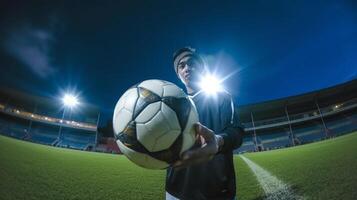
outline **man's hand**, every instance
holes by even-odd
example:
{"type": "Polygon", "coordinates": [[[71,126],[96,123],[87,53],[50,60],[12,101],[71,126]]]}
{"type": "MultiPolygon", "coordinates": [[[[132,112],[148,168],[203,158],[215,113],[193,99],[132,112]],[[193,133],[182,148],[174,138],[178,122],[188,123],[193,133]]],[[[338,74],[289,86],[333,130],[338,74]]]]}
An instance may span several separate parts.
{"type": "Polygon", "coordinates": [[[219,150],[220,146],[222,146],[224,142],[222,137],[218,135],[214,135],[216,134],[211,130],[203,125],[197,122],[194,126],[196,133],[196,139],[200,145],[199,147],[195,147],[186,151],[182,154],[181,160],[179,160],[173,164],[173,167],[178,169],[186,167],[190,165],[206,162],[212,159],[214,156],[219,150]]]}

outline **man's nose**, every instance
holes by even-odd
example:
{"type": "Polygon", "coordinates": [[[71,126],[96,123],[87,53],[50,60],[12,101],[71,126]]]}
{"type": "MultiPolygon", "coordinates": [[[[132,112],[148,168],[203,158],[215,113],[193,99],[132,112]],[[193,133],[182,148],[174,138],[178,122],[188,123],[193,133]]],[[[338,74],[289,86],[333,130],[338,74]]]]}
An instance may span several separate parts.
{"type": "Polygon", "coordinates": [[[185,64],[184,71],[185,72],[191,72],[192,71],[192,67],[187,64],[185,64]]]}

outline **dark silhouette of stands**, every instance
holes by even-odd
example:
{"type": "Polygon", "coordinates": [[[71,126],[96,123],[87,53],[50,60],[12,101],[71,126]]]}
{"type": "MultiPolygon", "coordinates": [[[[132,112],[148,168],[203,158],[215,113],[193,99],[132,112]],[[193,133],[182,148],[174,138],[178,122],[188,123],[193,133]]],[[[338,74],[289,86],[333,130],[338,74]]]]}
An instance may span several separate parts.
{"type": "Polygon", "coordinates": [[[238,107],[239,115],[245,130],[242,146],[234,151],[236,153],[249,152],[276,149],[314,142],[350,133],[357,130],[357,79],[336,86],[295,96],[270,101],[238,107]]]}

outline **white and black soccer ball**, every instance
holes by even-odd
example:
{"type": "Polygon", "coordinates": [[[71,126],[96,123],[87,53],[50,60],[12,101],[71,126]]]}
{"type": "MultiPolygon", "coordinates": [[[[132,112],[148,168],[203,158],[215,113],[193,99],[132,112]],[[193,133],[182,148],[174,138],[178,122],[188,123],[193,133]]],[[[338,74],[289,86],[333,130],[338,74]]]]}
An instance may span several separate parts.
{"type": "Polygon", "coordinates": [[[132,87],[125,92],[116,104],[114,112],[113,121],[114,134],[118,145],[122,153],[128,157],[131,161],[140,166],[151,169],[162,169],[166,168],[179,159],[181,153],[193,146],[195,142],[195,132],[193,124],[198,122],[198,115],[194,104],[184,92],[184,91],[174,84],[166,81],[158,80],[146,80],[132,87]]]}

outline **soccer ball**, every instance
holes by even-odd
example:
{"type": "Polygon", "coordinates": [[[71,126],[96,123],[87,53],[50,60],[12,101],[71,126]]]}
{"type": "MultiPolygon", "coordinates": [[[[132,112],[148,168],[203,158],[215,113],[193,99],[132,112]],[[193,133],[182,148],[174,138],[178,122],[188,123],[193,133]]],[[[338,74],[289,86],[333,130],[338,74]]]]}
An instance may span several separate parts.
{"type": "Polygon", "coordinates": [[[146,80],[132,87],[125,92],[116,104],[113,119],[113,128],[116,141],[122,153],[128,157],[134,163],[142,167],[152,169],[163,169],[168,167],[180,158],[181,153],[194,146],[196,136],[193,124],[198,122],[198,115],[194,104],[183,91],[173,83],[161,80],[146,80]]]}

